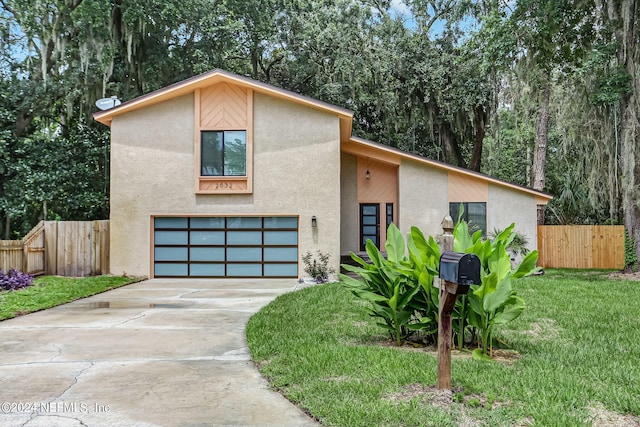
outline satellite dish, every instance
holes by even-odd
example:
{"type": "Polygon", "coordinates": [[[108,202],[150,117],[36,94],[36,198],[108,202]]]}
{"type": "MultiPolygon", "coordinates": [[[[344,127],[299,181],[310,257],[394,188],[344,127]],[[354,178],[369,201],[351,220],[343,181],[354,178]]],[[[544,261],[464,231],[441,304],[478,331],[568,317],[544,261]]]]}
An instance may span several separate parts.
{"type": "Polygon", "coordinates": [[[109,98],[104,98],[99,100],[95,103],[97,107],[101,110],[107,110],[115,107],[121,104],[121,101],[116,97],[118,96],[113,96],[109,98]]]}

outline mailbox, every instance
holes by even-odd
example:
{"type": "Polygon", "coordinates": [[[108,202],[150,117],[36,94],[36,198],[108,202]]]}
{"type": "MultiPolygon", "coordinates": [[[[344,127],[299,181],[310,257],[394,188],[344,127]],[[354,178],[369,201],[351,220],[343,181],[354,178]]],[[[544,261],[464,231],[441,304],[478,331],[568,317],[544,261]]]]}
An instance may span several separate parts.
{"type": "Polygon", "coordinates": [[[450,293],[461,294],[467,293],[468,289],[471,284],[480,284],[480,259],[474,254],[466,254],[448,251],[442,254],[440,258],[440,263],[439,274],[441,279],[447,282],[457,285],[452,288],[448,287],[447,289],[450,293]]]}

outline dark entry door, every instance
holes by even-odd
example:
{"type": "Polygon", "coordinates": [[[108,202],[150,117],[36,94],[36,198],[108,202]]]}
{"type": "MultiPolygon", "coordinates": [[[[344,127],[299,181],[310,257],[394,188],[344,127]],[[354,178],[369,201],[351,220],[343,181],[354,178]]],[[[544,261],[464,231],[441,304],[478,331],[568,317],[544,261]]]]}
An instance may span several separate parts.
{"type": "Polygon", "coordinates": [[[370,239],[380,249],[380,204],[360,204],[360,250],[363,251],[365,250],[366,241],[370,239]]]}

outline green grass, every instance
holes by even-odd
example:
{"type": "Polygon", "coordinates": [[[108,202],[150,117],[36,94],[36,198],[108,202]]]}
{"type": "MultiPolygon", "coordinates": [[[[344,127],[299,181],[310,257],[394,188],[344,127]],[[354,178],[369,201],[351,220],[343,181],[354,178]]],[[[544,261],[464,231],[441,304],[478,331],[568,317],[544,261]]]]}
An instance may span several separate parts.
{"type": "Polygon", "coordinates": [[[553,270],[542,276],[522,279],[515,284],[517,290],[528,305],[521,317],[497,330],[496,337],[508,343],[521,356],[511,363],[474,361],[469,358],[454,358],[452,362],[452,384],[456,394],[451,405],[435,405],[426,393],[396,397],[410,386],[433,387],[437,381],[437,359],[425,350],[379,346],[378,342],[388,338],[365,312],[365,306],[337,283],[318,286],[281,296],[250,319],[247,336],[253,358],[273,386],[326,425],[347,426],[446,426],[469,425],[511,426],[516,425],[571,426],[599,424],[589,407],[603,407],[613,415],[622,414],[640,416],[640,282],[608,280],[605,272],[553,270]]]}
{"type": "Polygon", "coordinates": [[[135,277],[107,276],[102,276],[79,278],[71,278],[56,276],[44,276],[36,279],[34,286],[15,291],[0,291],[0,320],[11,318],[24,314],[35,312],[99,293],[141,280],[135,277]]]}

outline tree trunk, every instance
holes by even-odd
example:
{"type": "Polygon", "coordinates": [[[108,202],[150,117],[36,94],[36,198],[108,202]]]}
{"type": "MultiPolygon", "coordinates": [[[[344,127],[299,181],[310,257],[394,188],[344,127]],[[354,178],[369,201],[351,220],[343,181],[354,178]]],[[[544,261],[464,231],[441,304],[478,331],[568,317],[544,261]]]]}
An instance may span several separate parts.
{"type": "Polygon", "coordinates": [[[462,168],[468,168],[465,162],[460,148],[455,135],[448,122],[442,122],[439,127],[439,131],[441,143],[444,150],[445,158],[445,162],[455,165],[462,168]]]}
{"type": "Polygon", "coordinates": [[[533,165],[533,188],[537,190],[543,190],[545,183],[546,159],[548,136],[549,107],[550,97],[550,83],[546,81],[539,96],[539,101],[538,112],[536,121],[535,136],[535,147],[533,165]]]}
{"type": "MultiPolygon", "coordinates": [[[[546,160],[548,136],[549,109],[551,85],[547,78],[539,96],[539,107],[536,121],[535,138],[535,145],[533,165],[533,188],[542,191],[545,185],[546,160]]],[[[539,225],[544,224],[544,205],[538,205],[537,210],[537,221],[539,225]]]]}
{"type": "Polygon", "coordinates": [[[614,30],[614,36],[619,45],[617,56],[618,65],[628,73],[632,87],[632,93],[622,93],[620,99],[620,122],[621,176],[621,188],[625,227],[631,237],[635,240],[636,252],[640,259],[640,175],[639,142],[640,132],[639,126],[640,114],[640,101],[638,97],[640,89],[640,77],[638,67],[640,59],[640,46],[638,39],[636,24],[638,17],[638,3],[634,0],[623,0],[619,2],[610,2],[607,6],[607,16],[614,30]]]}
{"type": "Polygon", "coordinates": [[[470,165],[470,169],[477,172],[480,172],[481,166],[483,143],[486,123],[488,116],[486,109],[481,105],[477,105],[474,110],[474,125],[475,135],[474,146],[470,165]]]}

